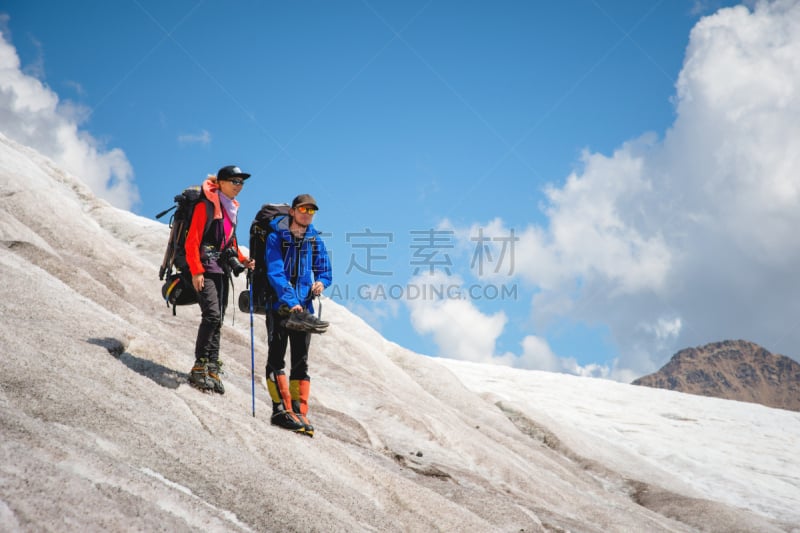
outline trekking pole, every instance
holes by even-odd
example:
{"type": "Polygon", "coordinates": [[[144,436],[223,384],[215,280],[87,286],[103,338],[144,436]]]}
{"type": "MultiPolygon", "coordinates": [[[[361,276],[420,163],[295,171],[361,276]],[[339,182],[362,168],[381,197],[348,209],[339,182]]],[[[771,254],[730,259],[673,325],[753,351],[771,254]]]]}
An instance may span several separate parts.
{"type": "Polygon", "coordinates": [[[254,366],[254,327],[253,296],[252,275],[252,271],[248,271],[247,279],[249,290],[249,301],[250,323],[251,354],[251,385],[252,407],[252,414],[255,418],[255,389],[254,366]]]}

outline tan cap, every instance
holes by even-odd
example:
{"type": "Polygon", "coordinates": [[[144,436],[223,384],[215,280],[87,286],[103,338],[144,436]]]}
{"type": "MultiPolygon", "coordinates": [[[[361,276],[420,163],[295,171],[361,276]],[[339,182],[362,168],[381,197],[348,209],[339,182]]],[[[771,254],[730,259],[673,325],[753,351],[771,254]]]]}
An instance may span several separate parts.
{"type": "Polygon", "coordinates": [[[292,209],[300,205],[311,205],[315,209],[319,210],[315,199],[309,194],[301,194],[294,198],[292,205],[292,209]]]}

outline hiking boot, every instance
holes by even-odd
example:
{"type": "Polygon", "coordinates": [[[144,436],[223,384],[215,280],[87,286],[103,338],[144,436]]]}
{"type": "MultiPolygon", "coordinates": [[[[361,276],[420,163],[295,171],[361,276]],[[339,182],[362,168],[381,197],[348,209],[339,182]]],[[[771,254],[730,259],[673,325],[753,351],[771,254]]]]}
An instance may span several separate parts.
{"type": "Polygon", "coordinates": [[[189,384],[194,387],[204,392],[213,390],[214,388],[213,382],[209,379],[206,359],[197,359],[189,374],[189,384]]]}
{"type": "Polygon", "coordinates": [[[294,432],[301,433],[305,432],[305,427],[292,410],[292,399],[289,382],[283,370],[271,371],[268,366],[267,371],[267,385],[268,391],[272,400],[273,412],[271,419],[271,424],[294,432]]]}
{"type": "Polygon", "coordinates": [[[304,424],[300,422],[296,415],[291,411],[287,411],[282,404],[273,403],[273,413],[271,419],[271,424],[297,433],[301,433],[305,432],[305,428],[304,424]]]}
{"type": "Polygon", "coordinates": [[[317,316],[307,312],[303,312],[307,315],[307,319],[309,320],[317,326],[320,327],[325,327],[329,326],[330,323],[321,319],[317,316]]]}
{"type": "Polygon", "coordinates": [[[324,333],[327,329],[329,325],[329,322],[320,319],[314,315],[309,315],[308,320],[314,324],[314,333],[324,333]]]}
{"type": "Polygon", "coordinates": [[[305,426],[305,434],[313,438],[314,432],[314,428],[310,423],[307,417],[309,407],[308,402],[310,394],[310,378],[304,379],[294,379],[290,380],[290,391],[292,399],[291,401],[292,409],[301,423],[305,426]]]}
{"type": "Polygon", "coordinates": [[[314,428],[309,422],[307,417],[301,411],[300,401],[293,400],[292,403],[294,412],[299,421],[304,427],[304,434],[312,438],[314,434],[314,428]]]}
{"type": "Polygon", "coordinates": [[[207,380],[211,382],[213,391],[220,394],[224,394],[225,391],[223,383],[222,383],[219,375],[223,373],[221,369],[222,365],[221,360],[216,362],[209,362],[206,367],[207,369],[207,380]]]}
{"type": "Polygon", "coordinates": [[[291,330],[313,333],[324,333],[328,327],[329,323],[321,320],[305,311],[297,311],[291,313],[287,319],[283,323],[284,327],[291,330]]]}
{"type": "Polygon", "coordinates": [[[292,312],[289,316],[283,323],[284,327],[291,330],[300,331],[307,331],[313,327],[313,324],[304,319],[303,313],[298,311],[299,312],[292,312]]]}

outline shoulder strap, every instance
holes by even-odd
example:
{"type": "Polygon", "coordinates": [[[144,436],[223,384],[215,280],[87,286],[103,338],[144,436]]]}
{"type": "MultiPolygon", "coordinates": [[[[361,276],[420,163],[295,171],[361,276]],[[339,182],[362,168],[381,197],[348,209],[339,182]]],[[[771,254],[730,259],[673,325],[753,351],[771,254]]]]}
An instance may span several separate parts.
{"type": "Polygon", "coordinates": [[[217,221],[214,218],[214,207],[213,203],[204,196],[199,200],[204,204],[206,211],[206,221],[203,233],[202,242],[207,243],[215,242],[209,239],[213,239],[218,235],[214,234],[211,234],[210,231],[217,221]]]}

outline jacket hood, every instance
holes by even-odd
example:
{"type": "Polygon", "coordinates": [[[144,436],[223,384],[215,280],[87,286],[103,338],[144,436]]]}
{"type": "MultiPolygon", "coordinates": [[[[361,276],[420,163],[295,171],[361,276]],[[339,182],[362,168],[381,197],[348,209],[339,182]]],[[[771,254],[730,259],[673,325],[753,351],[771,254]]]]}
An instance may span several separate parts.
{"type": "MultiPolygon", "coordinates": [[[[214,219],[222,219],[223,217],[219,198],[220,190],[216,177],[210,176],[203,182],[202,189],[205,196],[214,206],[214,219]]],[[[236,199],[232,199],[233,204],[238,208],[239,204],[236,199]]]]}
{"type": "MultiPolygon", "coordinates": [[[[270,223],[274,231],[280,234],[284,240],[289,240],[291,237],[291,232],[290,227],[291,217],[287,215],[282,217],[277,218],[270,223]]],[[[308,239],[318,236],[318,232],[311,223],[307,228],[305,238],[308,239]]]]}

